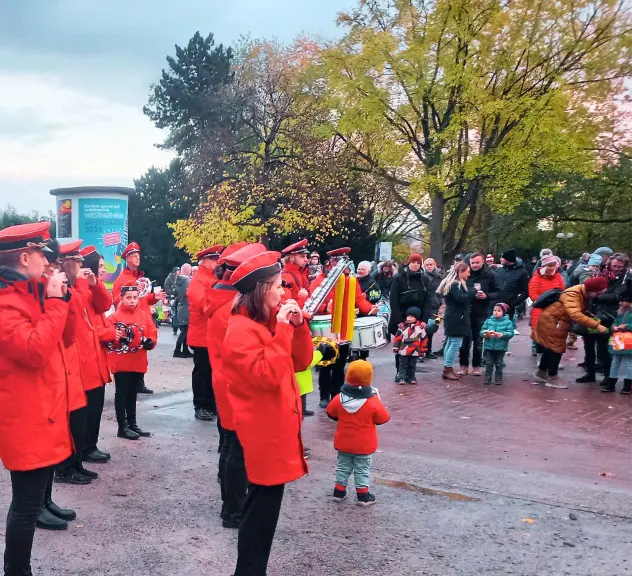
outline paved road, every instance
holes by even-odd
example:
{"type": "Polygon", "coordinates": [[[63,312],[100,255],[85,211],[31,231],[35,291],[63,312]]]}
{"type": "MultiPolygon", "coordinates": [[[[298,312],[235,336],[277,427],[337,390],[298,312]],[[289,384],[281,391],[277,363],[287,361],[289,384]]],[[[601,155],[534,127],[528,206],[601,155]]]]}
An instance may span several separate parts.
{"type": "MultiPolygon", "coordinates": [[[[569,390],[550,390],[532,384],[533,360],[528,354],[528,338],[520,335],[512,342],[504,386],[484,387],[481,379],[470,376],[454,384],[440,380],[441,361],[427,362],[415,388],[393,384],[393,359],[386,349],[373,355],[376,383],[393,416],[391,422],[380,428],[380,450],[375,458],[373,472],[377,506],[361,510],[349,500],[339,506],[330,500],[336,454],[331,443],[335,424],[316,408],[317,394],[308,398],[318,415],[305,420],[304,435],[312,451],[310,475],[288,487],[268,575],[309,576],[421,575],[428,576],[527,575],[619,576],[632,573],[632,468],[628,438],[632,421],[631,398],[600,393],[596,386],[572,384],[569,390]]],[[[55,486],[55,500],[78,509],[79,518],[65,534],[37,533],[34,554],[35,574],[86,575],[185,576],[203,574],[229,576],[235,560],[236,533],[222,529],[218,520],[217,431],[214,424],[193,420],[189,375],[192,361],[170,358],[175,338],[163,327],[147,380],[157,395],[140,399],[140,424],[156,433],[153,438],[133,443],[116,439],[111,388],[108,392],[101,444],[113,453],[112,463],[96,468],[103,476],[89,487],[55,486]]],[[[0,514],[6,513],[10,487],[7,473],[0,473],[0,514]]],[[[564,375],[574,382],[581,353],[566,354],[564,375]]]]}

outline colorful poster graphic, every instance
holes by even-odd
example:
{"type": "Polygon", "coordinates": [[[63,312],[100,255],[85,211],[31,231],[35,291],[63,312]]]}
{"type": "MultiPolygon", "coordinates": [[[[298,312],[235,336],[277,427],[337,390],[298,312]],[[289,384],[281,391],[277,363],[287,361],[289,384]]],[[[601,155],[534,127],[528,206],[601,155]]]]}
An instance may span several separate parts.
{"type": "Polygon", "coordinates": [[[120,273],[123,267],[123,262],[120,256],[127,244],[128,228],[127,216],[128,208],[128,199],[100,198],[79,198],[78,203],[78,237],[83,240],[82,246],[94,245],[99,253],[103,255],[107,272],[105,283],[110,287],[120,273]]]}
{"type": "Polygon", "coordinates": [[[57,238],[72,238],[72,199],[64,199],[58,198],[57,238]]]}

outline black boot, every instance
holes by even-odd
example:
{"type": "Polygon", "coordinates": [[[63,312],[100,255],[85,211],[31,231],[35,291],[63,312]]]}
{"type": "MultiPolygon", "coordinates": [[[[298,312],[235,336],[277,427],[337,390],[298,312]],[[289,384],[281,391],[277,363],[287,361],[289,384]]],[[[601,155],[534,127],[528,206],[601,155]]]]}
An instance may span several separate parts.
{"type": "Polygon", "coordinates": [[[57,469],[55,472],[55,482],[60,483],[66,483],[76,485],[85,485],[89,484],[93,481],[73,468],[65,470],[61,470],[57,469]]]}
{"type": "Polygon", "coordinates": [[[98,449],[94,449],[83,456],[83,461],[93,463],[106,463],[111,459],[111,455],[98,449]]]}
{"type": "Polygon", "coordinates": [[[45,502],[45,508],[52,514],[58,518],[67,521],[74,520],[76,517],[76,512],[71,509],[61,508],[50,499],[45,502]]]}
{"type": "Polygon", "coordinates": [[[605,379],[601,382],[600,387],[601,391],[605,393],[610,393],[615,392],[615,388],[617,380],[618,379],[610,378],[603,378],[605,379]]]}
{"type": "Polygon", "coordinates": [[[83,475],[91,479],[98,479],[99,476],[98,473],[91,471],[85,468],[80,463],[77,467],[78,472],[83,475]]]}
{"type": "Polygon", "coordinates": [[[137,424],[134,424],[129,426],[129,430],[141,437],[150,437],[151,433],[147,431],[142,430],[137,424]]]}
{"type": "Polygon", "coordinates": [[[141,437],[137,433],[133,432],[129,427],[125,426],[121,427],[119,425],[117,436],[124,439],[129,440],[137,440],[141,437]]]}
{"type": "Polygon", "coordinates": [[[576,383],[592,383],[596,382],[596,378],[594,373],[586,373],[585,375],[581,377],[576,379],[576,383]]]}
{"type": "Polygon", "coordinates": [[[65,519],[60,518],[53,514],[45,507],[43,507],[36,521],[36,527],[41,529],[50,530],[65,530],[68,528],[68,524],[65,519]]]}
{"type": "Polygon", "coordinates": [[[624,384],[622,390],[621,389],[621,394],[628,395],[632,393],[632,379],[624,379],[624,384]]]}

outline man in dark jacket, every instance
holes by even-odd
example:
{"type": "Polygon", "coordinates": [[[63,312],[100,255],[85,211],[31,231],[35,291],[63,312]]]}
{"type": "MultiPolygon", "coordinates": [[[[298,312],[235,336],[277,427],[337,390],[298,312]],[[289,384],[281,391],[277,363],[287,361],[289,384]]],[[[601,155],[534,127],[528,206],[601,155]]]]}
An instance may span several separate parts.
{"type": "Polygon", "coordinates": [[[187,339],[189,319],[189,305],[187,296],[187,292],[191,279],[192,266],[188,263],[181,266],[181,271],[176,280],[174,290],[175,302],[175,306],[177,310],[177,320],[180,330],[173,355],[173,357],[188,358],[192,358],[193,354],[189,349],[187,343],[187,339]]]}
{"type": "MultiPolygon", "coordinates": [[[[426,258],[423,264],[423,274],[422,279],[426,289],[425,307],[422,311],[422,318],[430,319],[438,314],[442,301],[442,297],[436,292],[442,279],[436,264],[435,260],[431,258],[426,258]]],[[[428,342],[426,358],[431,359],[436,359],[437,355],[432,352],[432,344],[433,334],[428,336],[428,342]]]]}
{"type": "Polygon", "coordinates": [[[513,320],[516,309],[519,305],[526,301],[528,294],[528,286],[530,277],[523,263],[518,261],[515,249],[509,249],[502,253],[501,258],[502,267],[496,273],[496,279],[499,290],[499,295],[496,302],[503,302],[509,305],[509,310],[508,315],[513,320]]]}
{"type": "MultiPolygon", "coordinates": [[[[615,253],[609,260],[602,273],[608,281],[608,286],[605,292],[590,300],[590,312],[601,319],[601,324],[608,328],[612,326],[622,300],[632,301],[632,275],[628,272],[629,260],[625,254],[615,253]]],[[[609,378],[610,367],[612,358],[608,352],[609,333],[601,334],[590,334],[584,335],[585,361],[586,375],[576,380],[581,383],[596,382],[596,367],[597,361],[603,365],[605,377],[601,383],[601,387],[607,390],[614,387],[616,381],[609,378]]]]}
{"type": "MultiPolygon", "coordinates": [[[[180,268],[175,266],[165,280],[164,285],[165,292],[169,298],[169,302],[172,303],[175,299],[175,292],[174,294],[175,284],[176,280],[180,272],[180,268]]],[[[174,305],[172,305],[171,314],[172,326],[174,335],[177,335],[178,331],[177,312],[177,307],[174,305]]]]}
{"type": "Polygon", "coordinates": [[[464,337],[463,343],[460,349],[460,365],[462,374],[466,374],[469,369],[470,346],[472,349],[472,375],[481,376],[482,342],[480,334],[483,323],[491,315],[492,303],[496,302],[499,296],[499,289],[496,279],[496,275],[485,265],[485,256],[478,251],[470,256],[469,262],[471,273],[467,280],[467,288],[476,290],[476,297],[471,301],[470,314],[470,335],[464,337]]]}

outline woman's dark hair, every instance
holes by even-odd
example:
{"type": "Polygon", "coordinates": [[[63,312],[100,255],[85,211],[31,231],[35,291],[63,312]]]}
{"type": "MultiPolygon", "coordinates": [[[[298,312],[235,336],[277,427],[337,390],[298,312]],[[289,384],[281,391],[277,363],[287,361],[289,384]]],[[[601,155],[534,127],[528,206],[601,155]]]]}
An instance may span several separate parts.
{"type": "Polygon", "coordinates": [[[97,278],[99,277],[99,263],[103,256],[97,252],[94,252],[84,257],[84,267],[88,268],[94,273],[97,278]]]}
{"type": "Polygon", "coordinates": [[[253,290],[245,294],[240,294],[236,296],[231,309],[232,314],[237,314],[244,307],[249,317],[253,320],[260,323],[266,323],[269,317],[269,311],[264,304],[264,300],[265,296],[272,286],[279,274],[275,274],[264,281],[259,281],[253,290]]]}
{"type": "Polygon", "coordinates": [[[215,277],[219,279],[220,280],[222,280],[227,269],[225,264],[220,264],[215,267],[214,272],[215,277]]]}

